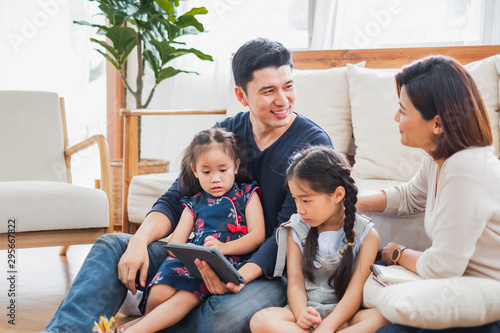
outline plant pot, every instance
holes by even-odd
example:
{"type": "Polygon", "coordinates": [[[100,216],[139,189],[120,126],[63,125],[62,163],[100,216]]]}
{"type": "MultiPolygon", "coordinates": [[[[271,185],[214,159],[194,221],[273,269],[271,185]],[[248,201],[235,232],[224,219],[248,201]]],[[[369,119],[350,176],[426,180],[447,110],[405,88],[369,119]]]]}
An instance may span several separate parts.
{"type": "MultiPolygon", "coordinates": [[[[113,211],[115,231],[121,231],[122,225],[122,201],[123,179],[123,159],[111,160],[112,185],[113,205],[114,203],[113,211]]],[[[164,173],[168,172],[169,165],[169,161],[158,159],[147,159],[143,158],[139,163],[139,175],[142,175],[156,173],[164,173]]]]}

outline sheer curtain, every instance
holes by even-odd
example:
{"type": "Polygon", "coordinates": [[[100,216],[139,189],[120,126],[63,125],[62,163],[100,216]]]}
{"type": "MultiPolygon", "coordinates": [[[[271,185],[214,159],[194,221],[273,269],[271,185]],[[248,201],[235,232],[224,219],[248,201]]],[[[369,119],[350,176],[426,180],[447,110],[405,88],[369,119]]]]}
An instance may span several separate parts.
{"type": "MultiPolygon", "coordinates": [[[[93,31],[89,28],[73,24],[73,20],[89,20],[96,8],[88,1],[25,0],[21,1],[0,1],[0,89],[5,90],[30,90],[53,91],[65,98],[69,143],[73,144],[97,133],[106,133],[106,91],[103,59],[94,49],[89,40],[93,31]]],[[[73,183],[93,187],[95,178],[99,178],[98,157],[97,148],[90,148],[75,157],[73,161],[73,183]]]]}
{"type": "Polygon", "coordinates": [[[311,49],[341,49],[364,48],[397,47],[438,46],[463,45],[481,45],[500,44],[500,2],[493,0],[382,0],[359,1],[339,0],[331,1],[315,0],[314,13],[314,27],[312,33],[311,49]]]}

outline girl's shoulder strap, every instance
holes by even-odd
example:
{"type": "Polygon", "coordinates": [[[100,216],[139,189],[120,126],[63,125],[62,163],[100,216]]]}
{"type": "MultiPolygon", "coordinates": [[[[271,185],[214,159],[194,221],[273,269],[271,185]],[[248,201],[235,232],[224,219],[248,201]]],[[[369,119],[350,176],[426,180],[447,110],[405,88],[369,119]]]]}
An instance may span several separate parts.
{"type": "Polygon", "coordinates": [[[276,241],[278,245],[278,250],[276,262],[275,269],[273,276],[277,277],[281,276],[284,270],[286,259],[287,240],[288,232],[291,228],[295,230],[300,238],[303,246],[304,245],[309,231],[304,223],[301,223],[300,214],[295,214],[291,216],[289,221],[281,224],[278,228],[276,232],[276,241]]]}

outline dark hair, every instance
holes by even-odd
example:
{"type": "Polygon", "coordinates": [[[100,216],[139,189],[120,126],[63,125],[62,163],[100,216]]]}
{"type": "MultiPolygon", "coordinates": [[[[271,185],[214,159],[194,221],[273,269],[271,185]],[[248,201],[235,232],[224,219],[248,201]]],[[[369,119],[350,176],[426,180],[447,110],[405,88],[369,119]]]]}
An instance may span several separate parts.
{"type": "Polygon", "coordinates": [[[235,84],[243,89],[246,94],[248,82],[252,81],[254,71],[265,68],[271,67],[278,68],[284,65],[289,65],[292,69],[293,65],[290,51],[278,42],[263,38],[257,38],[246,43],[238,49],[233,58],[232,63],[232,68],[235,84]]]}
{"type": "Polygon", "coordinates": [[[471,147],[488,146],[492,144],[492,134],[488,115],[480,93],[472,77],[460,63],[451,57],[437,55],[421,59],[405,67],[396,76],[397,93],[399,97],[403,86],[404,86],[409,99],[425,120],[432,120],[437,114],[441,121],[443,131],[437,140],[437,148],[431,154],[434,159],[446,159],[458,151],[471,147]]]}
{"type": "Polygon", "coordinates": [[[232,158],[235,164],[240,161],[239,169],[235,179],[236,183],[249,182],[250,178],[247,167],[246,158],[243,148],[242,140],[236,135],[221,128],[211,128],[197,133],[189,145],[185,150],[183,154],[179,179],[179,185],[181,192],[184,196],[193,196],[203,190],[198,180],[193,173],[191,166],[196,167],[196,159],[211,148],[217,145],[227,154],[232,158]]]}
{"type": "MultiPolygon", "coordinates": [[[[354,244],[354,224],[356,217],[356,206],[358,190],[353,179],[350,174],[350,167],[346,159],[334,150],[333,147],[323,146],[311,146],[297,153],[292,157],[290,165],[287,170],[285,184],[288,185],[289,180],[296,180],[305,181],[312,190],[319,193],[333,194],[339,185],[345,188],[345,196],[343,200],[344,214],[343,228],[346,235],[345,242],[354,244]]],[[[353,245],[349,245],[343,255],[340,264],[338,268],[329,279],[329,284],[333,286],[339,299],[343,296],[352,277],[354,268],[353,245]]],[[[314,273],[314,268],[313,264],[318,244],[318,231],[316,227],[311,227],[305,243],[302,264],[305,278],[313,283],[316,279],[314,273]]]]}

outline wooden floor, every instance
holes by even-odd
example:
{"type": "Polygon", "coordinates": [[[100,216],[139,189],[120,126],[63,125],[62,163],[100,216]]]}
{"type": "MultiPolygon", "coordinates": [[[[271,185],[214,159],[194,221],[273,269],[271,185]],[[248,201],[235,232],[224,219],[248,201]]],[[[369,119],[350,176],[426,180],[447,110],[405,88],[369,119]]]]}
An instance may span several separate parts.
{"type": "MultiPolygon", "coordinates": [[[[0,266],[3,272],[0,278],[0,332],[4,333],[11,332],[21,333],[40,332],[51,319],[77,273],[92,245],[75,245],[68,248],[67,256],[59,256],[59,247],[53,247],[16,250],[16,273],[11,274],[7,268],[8,258],[8,251],[0,251],[0,266]],[[10,311],[7,307],[13,300],[15,304],[15,325],[8,324],[10,311]],[[9,297],[10,283],[8,277],[15,276],[15,297],[9,297]]],[[[120,322],[125,323],[128,318],[119,318],[120,322]]]]}

